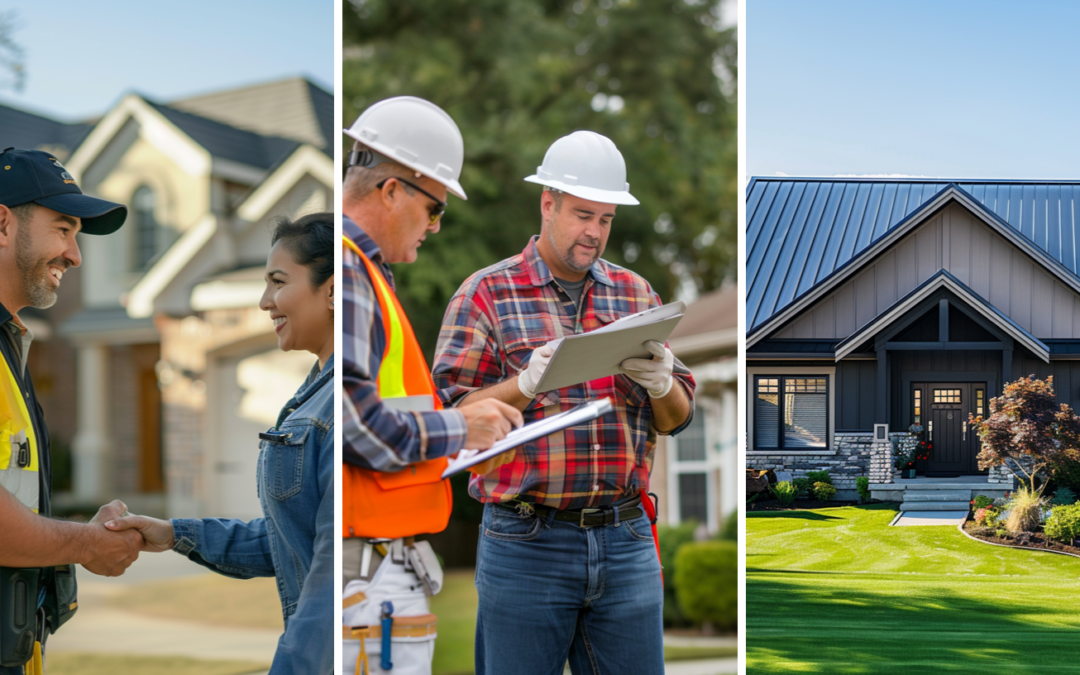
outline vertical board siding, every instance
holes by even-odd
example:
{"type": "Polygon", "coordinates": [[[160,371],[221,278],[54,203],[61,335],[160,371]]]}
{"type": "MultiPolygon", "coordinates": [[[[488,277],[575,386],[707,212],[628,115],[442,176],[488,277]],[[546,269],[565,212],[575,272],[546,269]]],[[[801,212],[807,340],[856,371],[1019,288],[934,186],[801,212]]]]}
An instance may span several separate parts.
{"type": "Polygon", "coordinates": [[[874,406],[876,398],[876,361],[842,361],[837,363],[836,380],[836,407],[835,423],[838,430],[854,430],[871,431],[874,423],[874,406]]]}
{"type": "Polygon", "coordinates": [[[1080,297],[1020,250],[992,230],[961,205],[952,204],[895,245],[781,330],[775,337],[793,337],[799,339],[843,339],[885,311],[901,298],[942,269],[949,271],[972,290],[1036,337],[1061,339],[1080,338],[1080,319],[1074,319],[1074,308],[1080,297]]]}

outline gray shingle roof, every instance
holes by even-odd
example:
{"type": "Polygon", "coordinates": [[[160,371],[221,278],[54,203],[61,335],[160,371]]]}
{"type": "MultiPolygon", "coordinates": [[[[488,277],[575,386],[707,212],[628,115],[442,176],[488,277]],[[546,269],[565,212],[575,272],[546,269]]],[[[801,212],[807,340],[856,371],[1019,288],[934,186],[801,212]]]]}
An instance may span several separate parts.
{"type": "Polygon", "coordinates": [[[269,169],[292,153],[301,144],[294,140],[273,136],[266,136],[234,127],[203,117],[171,108],[148,100],[147,103],[214,156],[265,169],[269,169]]]}
{"type": "Polygon", "coordinates": [[[31,149],[46,149],[53,152],[64,150],[65,157],[71,149],[77,145],[92,126],[80,123],[70,124],[63,123],[42,116],[5,105],[0,104],[0,149],[11,147],[31,149]]]}

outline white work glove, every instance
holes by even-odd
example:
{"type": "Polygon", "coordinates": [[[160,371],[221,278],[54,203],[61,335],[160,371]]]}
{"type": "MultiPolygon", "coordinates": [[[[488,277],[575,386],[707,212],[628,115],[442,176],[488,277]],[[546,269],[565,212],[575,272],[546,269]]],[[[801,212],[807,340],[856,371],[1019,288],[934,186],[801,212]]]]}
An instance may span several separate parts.
{"type": "Polygon", "coordinates": [[[658,341],[647,341],[644,346],[653,355],[653,359],[626,359],[620,365],[620,370],[634,381],[644,387],[651,398],[662,398],[669,393],[673,385],[673,374],[674,354],[658,341]]]}
{"type": "Polygon", "coordinates": [[[522,395],[531,400],[539,393],[536,388],[562,338],[549,342],[533,351],[530,358],[526,369],[519,373],[517,381],[518,387],[522,395]]]}

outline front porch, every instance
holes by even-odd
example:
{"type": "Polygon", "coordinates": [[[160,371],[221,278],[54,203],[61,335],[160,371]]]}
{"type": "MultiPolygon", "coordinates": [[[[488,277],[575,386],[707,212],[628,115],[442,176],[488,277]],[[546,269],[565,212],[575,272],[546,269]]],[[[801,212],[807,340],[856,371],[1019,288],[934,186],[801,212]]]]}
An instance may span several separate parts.
{"type": "Polygon", "coordinates": [[[900,511],[967,511],[971,500],[980,495],[996,499],[1002,497],[1015,490],[1012,482],[991,482],[991,476],[932,477],[919,476],[913,479],[894,478],[892,483],[870,483],[871,497],[876,500],[901,503],[900,511]]]}

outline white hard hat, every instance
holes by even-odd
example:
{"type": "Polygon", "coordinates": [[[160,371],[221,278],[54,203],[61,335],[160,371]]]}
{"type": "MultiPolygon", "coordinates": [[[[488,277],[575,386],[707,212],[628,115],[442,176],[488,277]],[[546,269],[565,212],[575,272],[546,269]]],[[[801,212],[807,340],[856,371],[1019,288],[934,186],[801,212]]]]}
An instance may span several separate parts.
{"type": "Polygon", "coordinates": [[[629,193],[624,159],[614,143],[608,138],[592,131],[577,131],[555,141],[546,152],[542,165],[538,167],[536,174],[525,178],[526,181],[546,186],[592,201],[610,204],[636,205],[640,202],[629,193]]]}
{"type": "Polygon", "coordinates": [[[444,185],[448,191],[464,200],[468,198],[459,182],[463,162],[464,147],[462,135],[453,119],[437,105],[421,98],[409,96],[400,96],[379,101],[366,109],[349,129],[344,130],[345,134],[368,148],[444,185]]]}

